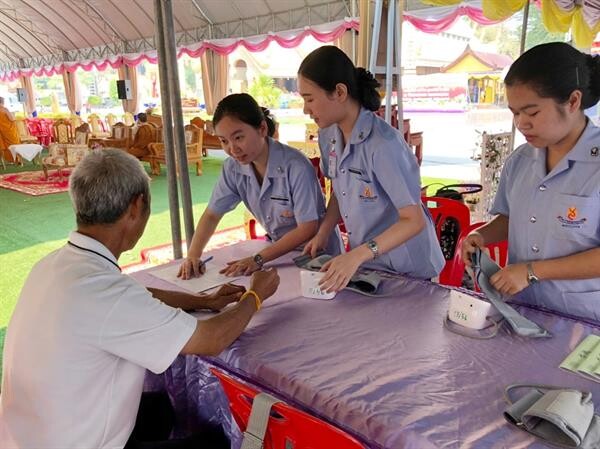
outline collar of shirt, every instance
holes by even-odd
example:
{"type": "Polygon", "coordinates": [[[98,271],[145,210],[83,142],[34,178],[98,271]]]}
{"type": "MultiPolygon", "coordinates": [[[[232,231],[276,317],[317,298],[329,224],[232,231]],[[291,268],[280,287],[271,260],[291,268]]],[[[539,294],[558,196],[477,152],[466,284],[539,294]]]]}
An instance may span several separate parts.
{"type": "MultiPolygon", "coordinates": [[[[285,177],[284,153],[285,149],[281,143],[272,139],[273,138],[268,137],[268,146],[269,152],[266,172],[264,178],[285,177]]],[[[243,175],[254,177],[254,171],[251,164],[240,165],[240,171],[243,175]]]]}
{"type": "MultiPolygon", "coordinates": [[[[78,231],[72,231],[69,235],[69,241],[76,245],[89,251],[93,255],[93,252],[98,253],[100,257],[94,255],[94,256],[101,260],[102,256],[109,260],[104,262],[115,270],[119,270],[118,266],[118,262],[114,255],[100,242],[92,238],[77,232],[78,231]],[[114,265],[106,262],[113,261],[114,265]]],[[[74,248],[77,252],[82,250],[74,248]]]]}
{"type": "Polygon", "coordinates": [[[568,169],[570,165],[569,161],[590,162],[596,162],[600,163],[600,143],[598,137],[600,133],[600,128],[596,127],[589,118],[587,125],[579,139],[575,145],[567,154],[554,168],[551,172],[546,173],[546,149],[537,148],[527,144],[522,154],[525,156],[536,160],[535,169],[541,179],[548,179],[568,169]]]}

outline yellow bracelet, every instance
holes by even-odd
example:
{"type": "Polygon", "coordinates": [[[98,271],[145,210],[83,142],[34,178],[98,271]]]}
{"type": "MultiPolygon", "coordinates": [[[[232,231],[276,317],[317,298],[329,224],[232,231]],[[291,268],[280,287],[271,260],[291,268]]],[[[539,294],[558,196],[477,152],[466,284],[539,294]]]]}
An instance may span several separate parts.
{"type": "Polygon", "coordinates": [[[240,300],[242,300],[249,296],[249,295],[253,295],[255,299],[256,311],[260,310],[262,302],[260,299],[259,295],[253,290],[247,290],[242,296],[240,300]]]}

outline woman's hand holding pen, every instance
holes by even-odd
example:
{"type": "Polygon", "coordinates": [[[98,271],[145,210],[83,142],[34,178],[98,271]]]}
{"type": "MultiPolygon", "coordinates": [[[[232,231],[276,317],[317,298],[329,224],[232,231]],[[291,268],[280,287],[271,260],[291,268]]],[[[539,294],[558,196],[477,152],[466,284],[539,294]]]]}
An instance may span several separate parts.
{"type": "Polygon", "coordinates": [[[205,273],[206,269],[206,263],[213,259],[212,255],[203,261],[199,257],[189,256],[185,259],[184,259],[181,265],[177,276],[184,280],[187,280],[193,277],[197,277],[205,273]]]}

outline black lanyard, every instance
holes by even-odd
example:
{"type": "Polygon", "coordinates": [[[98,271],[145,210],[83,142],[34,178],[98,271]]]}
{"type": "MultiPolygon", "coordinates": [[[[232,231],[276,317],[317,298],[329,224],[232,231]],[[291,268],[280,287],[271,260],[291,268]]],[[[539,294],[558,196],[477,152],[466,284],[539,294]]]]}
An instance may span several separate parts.
{"type": "Polygon", "coordinates": [[[97,255],[103,258],[115,266],[121,271],[121,267],[116,263],[112,260],[104,255],[94,250],[79,246],[75,244],[70,241],[66,242],[72,246],[81,250],[89,252],[97,255]]]}

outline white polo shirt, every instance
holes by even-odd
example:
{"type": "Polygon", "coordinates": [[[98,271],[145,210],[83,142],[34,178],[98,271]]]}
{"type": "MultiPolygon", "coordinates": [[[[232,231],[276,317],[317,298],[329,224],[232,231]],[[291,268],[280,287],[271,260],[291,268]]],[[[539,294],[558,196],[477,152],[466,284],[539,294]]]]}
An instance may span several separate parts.
{"type": "Polygon", "coordinates": [[[43,259],[34,267],[25,283],[9,325],[4,348],[2,389],[0,399],[0,448],[122,448],[128,440],[136,419],[146,368],[158,374],[168,368],[196,329],[196,318],[180,310],[170,307],[152,297],[146,289],[128,276],[121,274],[115,258],[106,247],[97,241],[73,231],[69,241],[80,248],[68,244],[43,259]]]}

